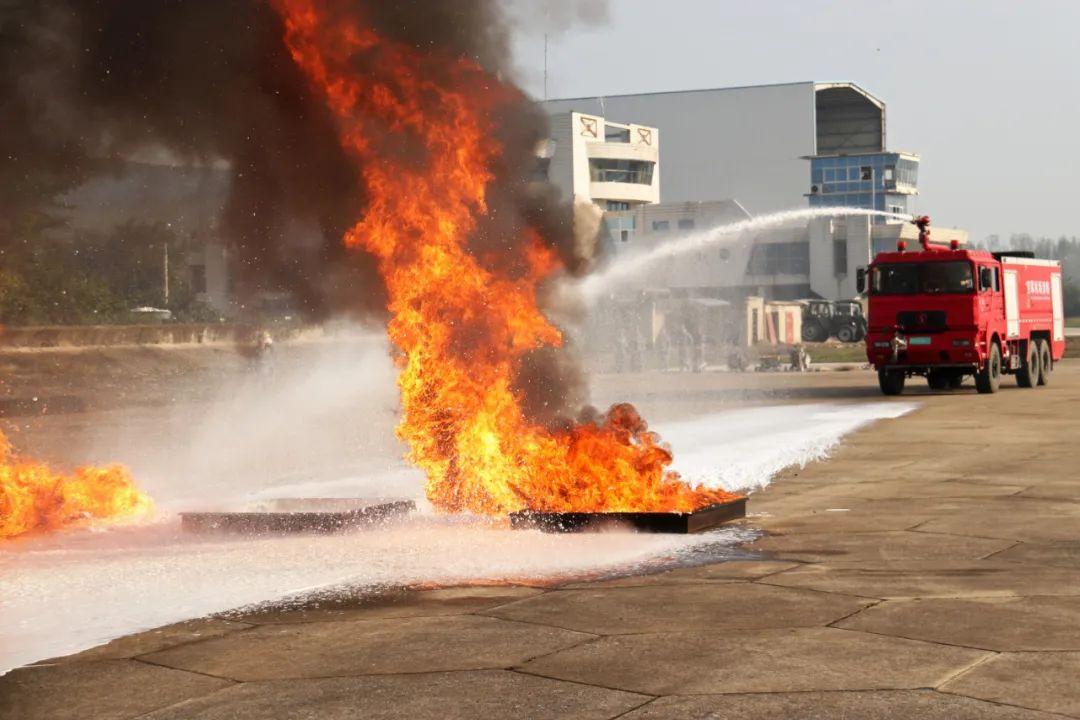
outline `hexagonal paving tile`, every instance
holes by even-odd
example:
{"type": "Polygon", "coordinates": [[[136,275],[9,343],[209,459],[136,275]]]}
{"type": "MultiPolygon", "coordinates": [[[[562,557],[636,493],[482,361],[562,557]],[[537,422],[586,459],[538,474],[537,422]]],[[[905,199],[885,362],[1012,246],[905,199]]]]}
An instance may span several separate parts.
{"type": "Polygon", "coordinates": [[[684,567],[647,575],[636,575],[603,580],[576,582],[560,586],[560,589],[586,589],[608,587],[634,587],[646,585],[707,583],[720,583],[752,580],[798,567],[798,563],[751,560],[739,560],[689,567],[684,567]]]}
{"type": "Polygon", "coordinates": [[[601,720],[617,716],[648,701],[647,696],[524,675],[506,671],[471,671],[465,672],[375,676],[359,678],[336,678],[245,683],[216,694],[148,715],[145,720],[262,720],[266,718],[317,718],[321,720],[354,720],[358,718],[379,718],[383,720],[414,720],[418,718],[439,718],[443,720],[529,720],[560,719],[601,720]]]}
{"type": "Polygon", "coordinates": [[[943,685],[941,690],[995,702],[1000,702],[1080,717],[1080,683],[1076,682],[1080,674],[1080,653],[1009,653],[994,657],[943,685]]]}
{"type": "Polygon", "coordinates": [[[980,506],[977,512],[968,511],[934,519],[920,526],[921,531],[1038,542],[1073,540],[1080,535],[1080,503],[1076,502],[1014,497],[979,500],[980,506]]]}
{"type": "Polygon", "coordinates": [[[251,627],[249,624],[213,618],[208,618],[179,623],[119,638],[97,647],[72,655],[43,662],[48,664],[60,662],[83,662],[91,660],[118,659],[130,658],[183,644],[221,636],[251,627]]]}
{"type": "Polygon", "coordinates": [[[747,695],[677,696],[660,698],[624,716],[628,720],[667,720],[674,717],[683,720],[759,720],[763,718],[811,720],[895,720],[905,718],[924,720],[1051,720],[1051,716],[1034,711],[997,705],[992,703],[925,690],[881,691],[774,693],[747,695]]]}
{"type": "Polygon", "coordinates": [[[0,718],[7,720],[127,720],[187,699],[205,695],[231,684],[227,681],[129,660],[106,660],[102,661],[21,668],[0,677],[0,718]]]}
{"type": "Polygon", "coordinates": [[[906,561],[887,563],[844,563],[803,565],[789,571],[766,578],[762,582],[779,586],[808,588],[821,591],[880,598],[949,597],[965,596],[1080,595],[1080,571],[991,560],[969,561],[906,561]]]}
{"type": "Polygon", "coordinates": [[[531,658],[581,643],[593,636],[571,631],[475,616],[451,616],[259,626],[244,632],[147,655],[141,658],[150,662],[244,681],[309,677],[354,676],[366,674],[504,668],[531,658]]]}
{"type": "Polygon", "coordinates": [[[951,598],[887,601],[838,623],[839,627],[890,635],[999,651],[1021,651],[1080,650],[1080,597],[1057,597],[989,598],[951,598]]]}
{"type": "Polygon", "coordinates": [[[690,627],[705,632],[725,631],[735,628],[808,626],[825,625],[859,610],[873,601],[853,597],[745,583],[660,585],[556,591],[491,610],[484,614],[507,619],[549,625],[598,634],[684,631],[690,627]]]}
{"type": "Polygon", "coordinates": [[[227,613],[224,617],[254,624],[316,622],[466,614],[539,594],[541,589],[515,586],[461,586],[426,590],[398,590],[375,596],[330,598],[322,600],[304,599],[298,607],[269,605],[252,610],[227,613]]]}
{"type": "Polygon", "coordinates": [[[1061,541],[1059,542],[1023,542],[994,555],[992,559],[1028,564],[1034,564],[1070,568],[1080,568],[1080,541],[1061,541]]]}
{"type": "Polygon", "coordinates": [[[655,695],[681,694],[789,692],[820,690],[895,689],[933,687],[989,655],[985,652],[830,628],[803,628],[627,635],[610,636],[532,661],[521,667],[524,672],[655,695]]]}
{"type": "Polygon", "coordinates": [[[774,553],[780,558],[810,562],[845,561],[864,561],[893,562],[907,560],[951,560],[978,559],[1010,547],[1013,543],[1009,540],[966,537],[918,532],[901,531],[848,534],[840,533],[796,534],[781,536],[770,536],[757,540],[750,548],[756,550],[774,553]]]}

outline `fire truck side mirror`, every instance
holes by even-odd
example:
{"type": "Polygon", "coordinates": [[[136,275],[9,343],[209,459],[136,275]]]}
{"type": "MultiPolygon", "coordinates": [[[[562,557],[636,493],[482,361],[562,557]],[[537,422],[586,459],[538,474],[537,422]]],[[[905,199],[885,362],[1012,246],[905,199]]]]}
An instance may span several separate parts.
{"type": "Polygon", "coordinates": [[[866,268],[861,267],[856,269],[856,284],[858,293],[864,293],[866,289],[866,268]]]}

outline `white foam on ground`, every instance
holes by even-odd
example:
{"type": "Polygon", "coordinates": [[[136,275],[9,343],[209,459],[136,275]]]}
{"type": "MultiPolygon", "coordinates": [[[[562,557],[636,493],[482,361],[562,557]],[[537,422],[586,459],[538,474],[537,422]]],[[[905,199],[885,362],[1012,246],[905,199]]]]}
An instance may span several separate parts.
{"type": "MultiPolygon", "coordinates": [[[[406,584],[555,578],[627,567],[686,553],[705,544],[736,544],[748,537],[743,530],[695,536],[640,535],[625,533],[562,536],[497,528],[479,520],[420,515],[399,526],[332,536],[298,536],[255,539],[211,539],[181,535],[174,515],[147,526],[76,532],[12,541],[0,546],[0,673],[30,662],[80,651],[123,635],[242,606],[332,586],[371,587],[406,584]]],[[[914,407],[907,404],[872,403],[861,405],[801,405],[741,409],[655,427],[676,449],[676,466],[689,480],[734,489],[760,488],[780,468],[821,458],[847,432],[876,419],[897,417],[914,407]]],[[[338,495],[421,496],[421,479],[413,470],[403,469],[344,479],[285,480],[268,487],[234,487],[239,497],[338,495]]]]}
{"type": "Polygon", "coordinates": [[[688,481],[731,490],[751,491],[765,486],[779,470],[792,466],[800,466],[824,458],[845,434],[876,420],[900,417],[916,407],[909,403],[871,403],[858,405],[813,404],[763,407],[717,414],[691,421],[671,423],[659,428],[661,435],[675,450],[674,466],[688,481]]]}

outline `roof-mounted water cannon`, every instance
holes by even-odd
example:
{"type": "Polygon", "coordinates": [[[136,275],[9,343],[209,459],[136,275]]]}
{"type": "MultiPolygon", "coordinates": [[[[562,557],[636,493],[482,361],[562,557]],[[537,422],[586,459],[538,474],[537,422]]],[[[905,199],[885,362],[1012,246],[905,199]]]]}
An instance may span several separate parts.
{"type": "Polygon", "coordinates": [[[938,245],[932,245],[930,237],[931,233],[930,228],[931,221],[930,216],[915,216],[911,221],[919,230],[919,235],[918,240],[924,251],[933,252],[946,251],[948,248],[938,245]]]}

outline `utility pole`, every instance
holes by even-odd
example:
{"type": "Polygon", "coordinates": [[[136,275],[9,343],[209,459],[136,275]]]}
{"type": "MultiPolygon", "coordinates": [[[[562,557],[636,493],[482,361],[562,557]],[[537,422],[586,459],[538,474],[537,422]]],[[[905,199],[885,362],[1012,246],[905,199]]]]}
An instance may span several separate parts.
{"type": "Polygon", "coordinates": [[[548,33],[545,33],[544,38],[544,100],[545,102],[549,99],[548,92],[548,41],[549,37],[548,33]]]}
{"type": "Polygon", "coordinates": [[[169,252],[168,243],[167,241],[163,243],[163,289],[164,307],[167,309],[170,301],[169,274],[169,252]]]}

